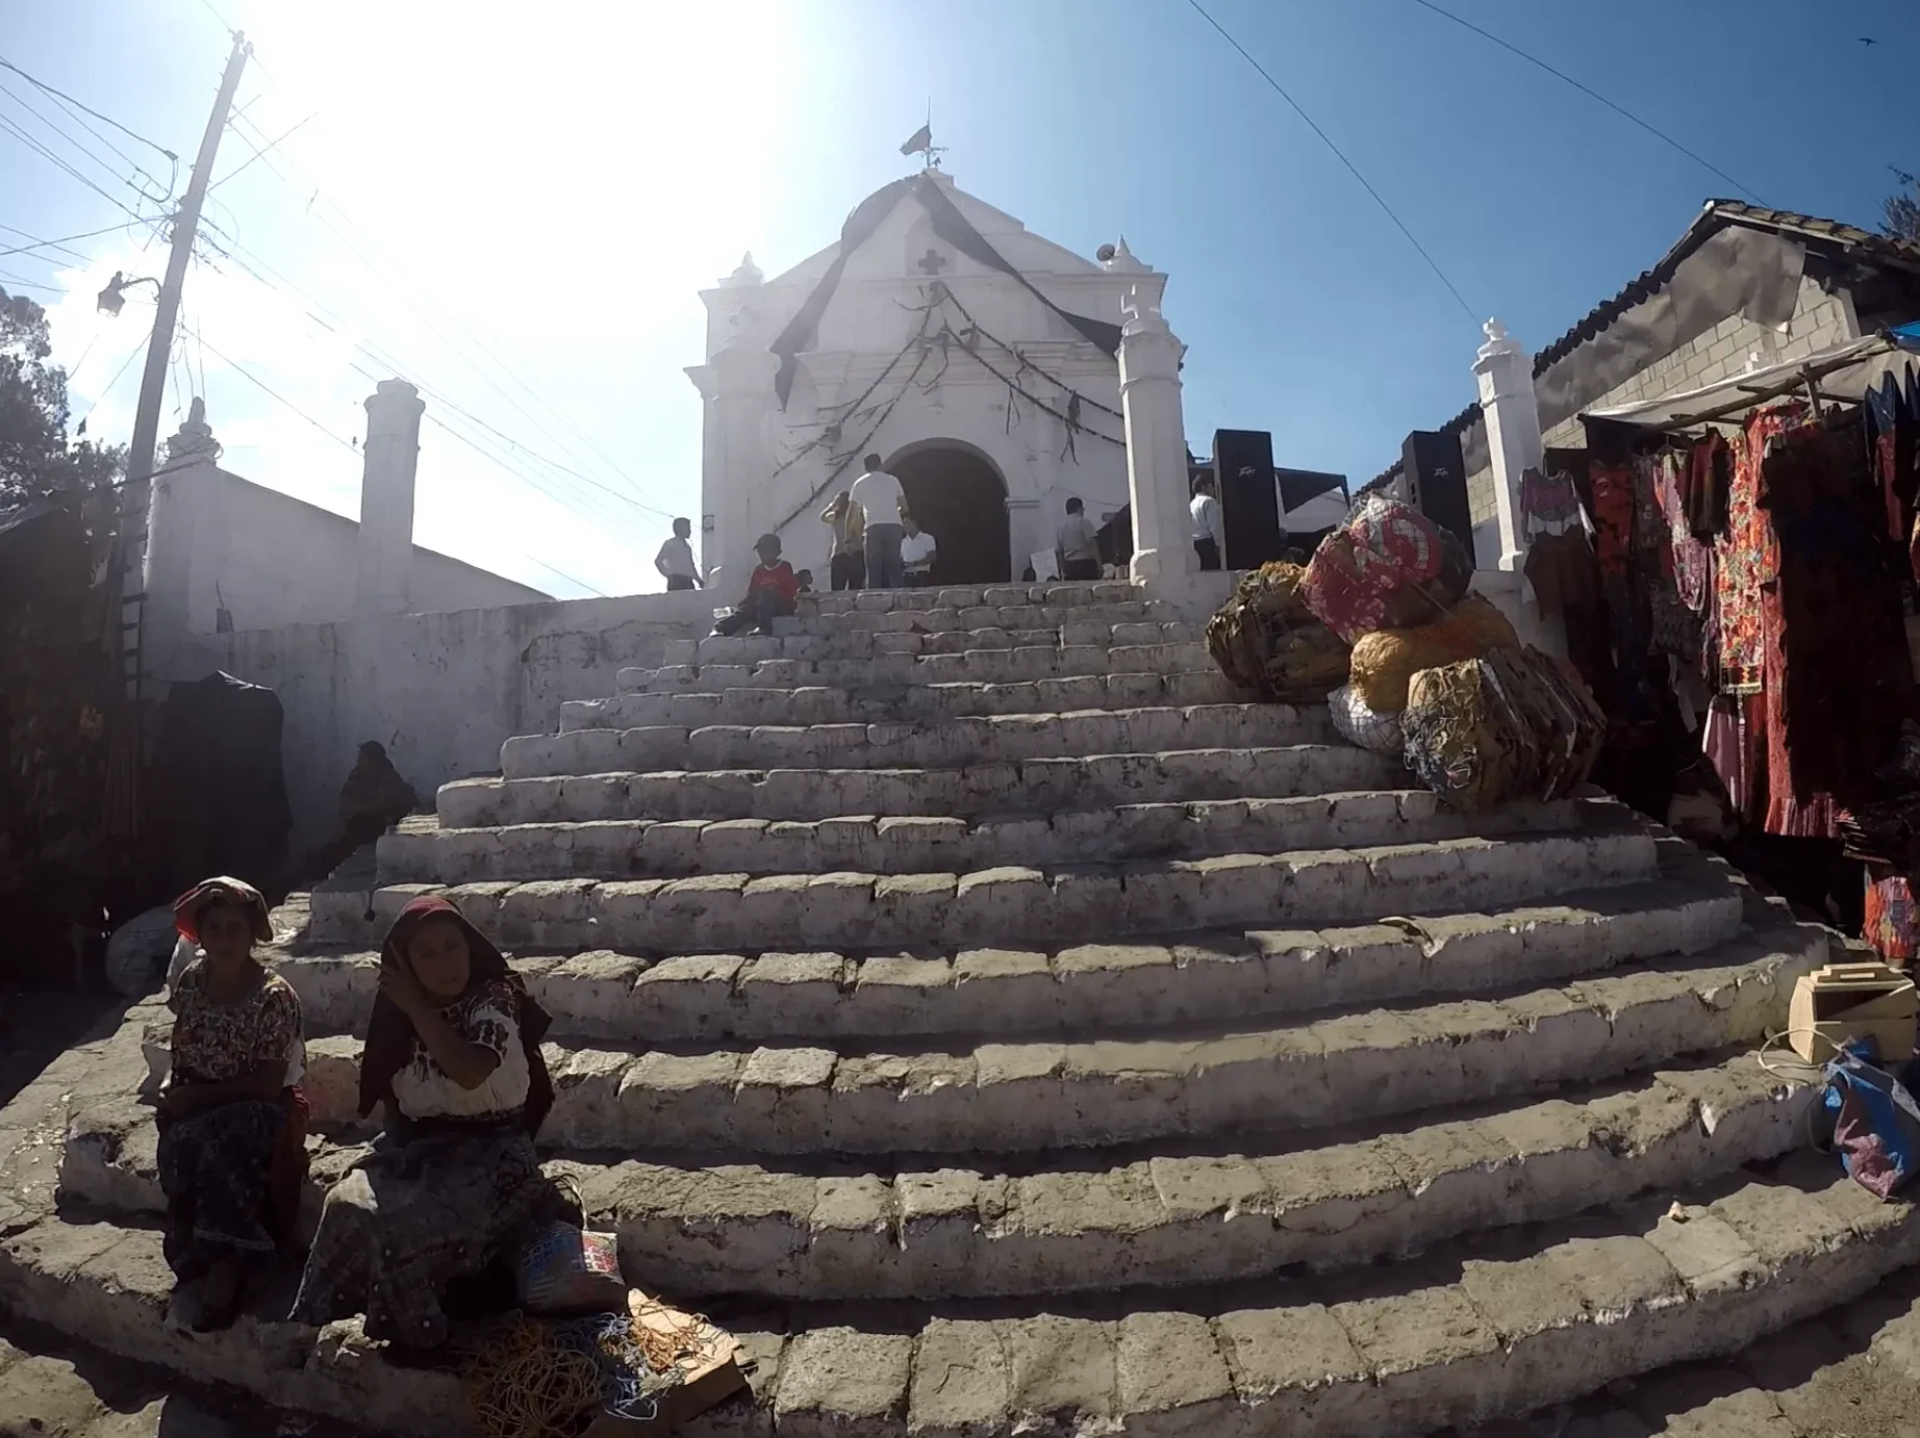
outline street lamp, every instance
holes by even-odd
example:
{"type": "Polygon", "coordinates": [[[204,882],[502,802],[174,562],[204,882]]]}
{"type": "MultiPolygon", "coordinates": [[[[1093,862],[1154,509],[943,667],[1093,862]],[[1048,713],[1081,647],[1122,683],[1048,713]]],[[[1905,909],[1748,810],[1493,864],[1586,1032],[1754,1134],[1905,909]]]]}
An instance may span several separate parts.
{"type": "Polygon", "coordinates": [[[160,281],[149,277],[130,279],[124,278],[122,272],[116,271],[109,283],[97,296],[97,311],[116,318],[123,308],[125,290],[131,286],[146,284],[154,284],[157,295],[160,289],[160,281]]]}

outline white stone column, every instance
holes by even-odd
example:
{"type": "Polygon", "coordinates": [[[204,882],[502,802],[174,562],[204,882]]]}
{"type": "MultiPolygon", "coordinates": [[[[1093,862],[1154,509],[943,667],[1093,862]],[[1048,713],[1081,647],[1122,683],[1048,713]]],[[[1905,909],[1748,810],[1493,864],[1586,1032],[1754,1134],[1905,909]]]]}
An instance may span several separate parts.
{"type": "Polygon", "coordinates": [[[220,448],[204,418],[204,401],[196,397],[180,430],[164,444],[164,459],[151,481],[143,573],[142,662],[145,672],[166,680],[181,677],[171,672],[173,658],[194,631],[196,535],[201,528],[202,512],[216,488],[220,448]]]}
{"type": "Polygon", "coordinates": [[[1474,366],[1492,469],[1498,526],[1499,552],[1496,568],[1510,572],[1523,567],[1525,546],[1520,505],[1521,479],[1527,469],[1544,470],[1544,446],[1533,379],[1533,357],[1508,335],[1499,319],[1489,319],[1484,326],[1486,341],[1479,350],[1474,366]]]}
{"type": "Polygon", "coordinates": [[[753,545],[759,534],[781,516],[770,514],[768,503],[772,464],[766,441],[766,422],[775,405],[774,381],[780,362],[769,350],[736,343],[713,354],[707,367],[713,399],[712,451],[708,458],[715,531],[702,553],[712,583],[717,583],[716,604],[737,598],[754,566],[753,545]]]}
{"type": "Polygon", "coordinates": [[[1188,472],[1179,369],[1184,347],[1163,319],[1155,285],[1143,280],[1132,287],[1121,307],[1125,318],[1119,355],[1120,389],[1125,431],[1134,548],[1130,571],[1136,583],[1179,588],[1198,568],[1191,540],[1188,472]]]}
{"type": "Polygon", "coordinates": [[[374,394],[365,401],[369,423],[363,447],[363,482],[357,544],[358,571],[355,610],[359,617],[409,613],[415,491],[423,402],[414,386],[400,379],[380,381],[374,394]]]}

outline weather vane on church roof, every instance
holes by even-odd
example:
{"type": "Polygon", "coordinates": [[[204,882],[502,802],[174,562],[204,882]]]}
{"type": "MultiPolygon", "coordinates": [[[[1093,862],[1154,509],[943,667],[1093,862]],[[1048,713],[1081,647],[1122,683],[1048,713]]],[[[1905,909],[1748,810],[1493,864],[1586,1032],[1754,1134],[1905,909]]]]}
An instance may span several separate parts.
{"type": "Polygon", "coordinates": [[[919,153],[924,155],[926,168],[930,170],[939,168],[942,156],[947,152],[946,147],[937,147],[932,144],[931,123],[931,104],[929,101],[927,122],[899,147],[903,156],[919,153]]]}

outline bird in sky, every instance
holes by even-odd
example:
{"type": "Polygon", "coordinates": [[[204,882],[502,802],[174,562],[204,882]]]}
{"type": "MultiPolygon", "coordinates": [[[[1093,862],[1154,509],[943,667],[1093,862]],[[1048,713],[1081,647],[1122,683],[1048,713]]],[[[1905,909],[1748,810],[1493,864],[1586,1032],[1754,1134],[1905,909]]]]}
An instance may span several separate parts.
{"type": "Polygon", "coordinates": [[[1858,37],[1859,41],[1863,46],[1872,47],[1878,43],[1876,39],[1869,37],[1858,37]]]}

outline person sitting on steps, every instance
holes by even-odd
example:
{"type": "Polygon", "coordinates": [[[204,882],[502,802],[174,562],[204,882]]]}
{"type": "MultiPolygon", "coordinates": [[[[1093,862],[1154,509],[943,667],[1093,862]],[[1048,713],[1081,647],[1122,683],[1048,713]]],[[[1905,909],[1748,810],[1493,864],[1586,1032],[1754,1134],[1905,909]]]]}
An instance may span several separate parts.
{"type": "Polygon", "coordinates": [[[175,981],[169,1003],[174,1013],[170,1074],[159,1096],[157,1169],[167,1206],[162,1251],[177,1280],[171,1316],[200,1332],[229,1328],[239,1311],[248,1278],[271,1269],[280,1250],[294,1240],[300,1192],[306,1173],[306,1105],[298,1085],[304,1070],[301,1001],[286,979],[265,969],[253,956],[255,943],[273,941],[267,906],[261,893],[237,879],[221,877],[200,882],[175,903],[176,931],[203,952],[175,981]],[[189,1293],[199,1283],[197,1311],[189,1293]]]}
{"type": "Polygon", "coordinates": [[[798,579],[791,565],[781,558],[782,545],[778,537],[770,533],[761,536],[754,547],[761,561],[751,575],[746,593],[734,612],[721,618],[714,626],[714,635],[735,636],[750,628],[762,633],[770,633],[773,619],[794,615],[798,591],[798,579]]]}

